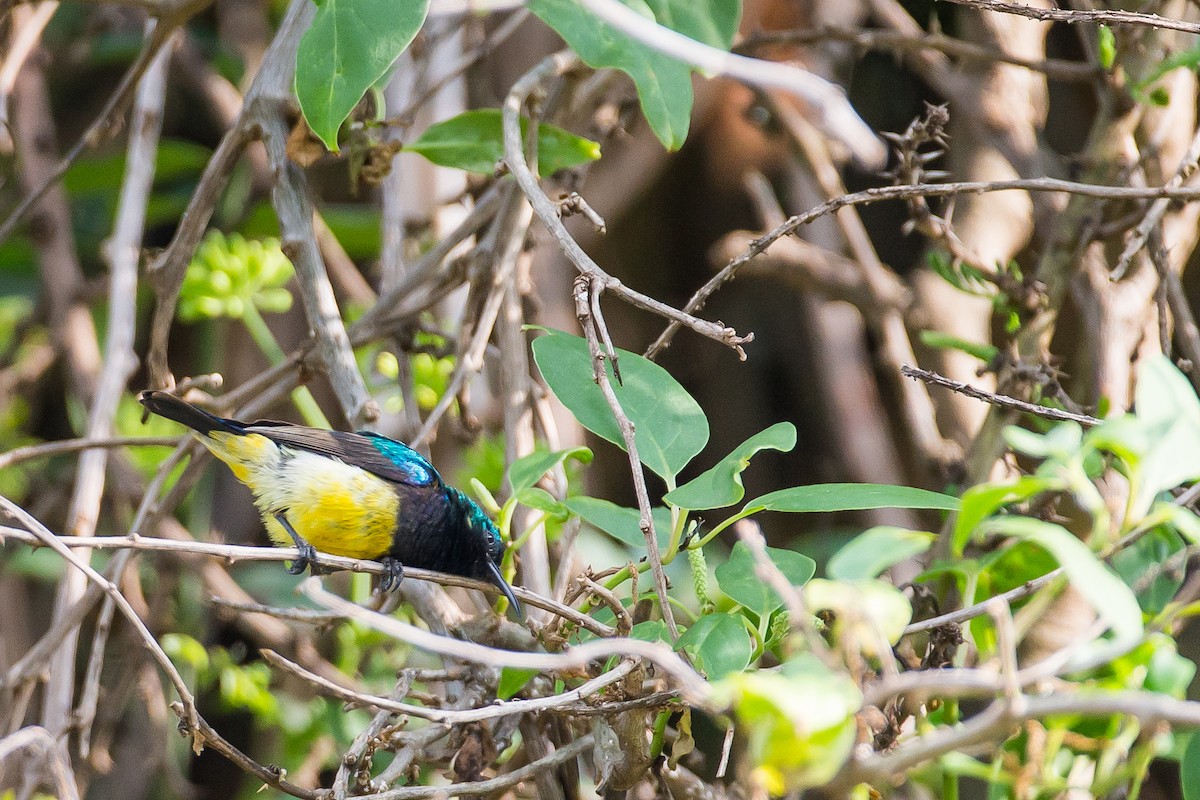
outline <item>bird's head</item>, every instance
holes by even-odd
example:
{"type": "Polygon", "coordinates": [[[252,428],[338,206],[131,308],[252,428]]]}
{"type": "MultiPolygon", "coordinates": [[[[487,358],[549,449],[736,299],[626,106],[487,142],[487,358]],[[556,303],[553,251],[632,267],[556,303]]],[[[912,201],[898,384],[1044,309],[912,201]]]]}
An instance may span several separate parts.
{"type": "Polygon", "coordinates": [[[509,601],[518,618],[523,618],[523,609],[509,585],[504,579],[500,569],[506,546],[495,523],[476,504],[472,503],[468,515],[468,523],[472,539],[483,544],[483,551],[474,566],[475,577],[497,586],[509,601]]]}

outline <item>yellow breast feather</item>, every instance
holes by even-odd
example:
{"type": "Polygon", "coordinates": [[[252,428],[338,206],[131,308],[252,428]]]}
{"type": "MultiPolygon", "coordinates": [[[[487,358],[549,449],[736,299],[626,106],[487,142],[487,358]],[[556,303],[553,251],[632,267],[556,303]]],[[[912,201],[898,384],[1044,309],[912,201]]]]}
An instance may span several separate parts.
{"type": "Polygon", "coordinates": [[[284,511],[289,522],[299,535],[321,552],[353,558],[378,558],[388,552],[400,510],[400,498],[388,482],[359,468],[319,455],[285,448],[277,468],[256,477],[251,486],[271,537],[278,544],[291,547],[292,539],[274,517],[275,512],[284,511]]]}

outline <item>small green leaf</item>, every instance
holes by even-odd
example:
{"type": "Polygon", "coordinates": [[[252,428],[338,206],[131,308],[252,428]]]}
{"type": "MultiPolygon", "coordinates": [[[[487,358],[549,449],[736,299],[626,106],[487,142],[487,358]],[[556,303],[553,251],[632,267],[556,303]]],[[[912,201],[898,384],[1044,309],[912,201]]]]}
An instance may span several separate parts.
{"type": "Polygon", "coordinates": [[[1135,499],[1130,512],[1132,519],[1140,519],[1148,510],[1159,493],[1200,477],[1200,402],[1187,378],[1163,355],[1142,361],[1140,365],[1136,390],[1136,413],[1138,421],[1150,427],[1153,443],[1142,459],[1136,487],[1135,499]]]}
{"type": "MultiPolygon", "coordinates": [[[[641,515],[638,509],[622,507],[606,500],[585,496],[577,496],[566,499],[562,505],[591,525],[635,549],[645,549],[646,539],[640,528],[641,515]]],[[[664,546],[668,539],[671,527],[670,510],[658,506],[652,512],[660,546],[664,546]]]]}
{"type": "Polygon", "coordinates": [[[521,504],[557,517],[566,517],[566,508],[548,492],[538,487],[531,487],[518,492],[515,496],[521,504]]]}
{"type": "Polygon", "coordinates": [[[509,471],[509,478],[513,493],[518,495],[526,489],[532,487],[548,472],[567,460],[573,458],[585,464],[591,462],[593,455],[588,447],[576,447],[552,452],[538,451],[523,457],[513,463],[509,471]]]}
{"type": "Polygon", "coordinates": [[[982,361],[986,364],[992,362],[999,353],[999,349],[992,345],[976,343],[934,330],[920,330],[919,337],[922,343],[930,347],[941,349],[961,351],[982,361]]]}
{"type": "MultiPolygon", "coordinates": [[[[575,0],[532,0],[529,9],[558,32],[583,61],[595,69],[614,68],[624,71],[633,79],[643,112],[654,133],[668,149],[677,150],[686,140],[693,102],[690,67],[641,44],[600,20],[575,0]]],[[[741,0],[622,0],[630,7],[644,16],[694,39],[721,49],[729,49],[741,18],[741,0]]]]}
{"type": "Polygon", "coordinates": [[[869,655],[878,655],[880,637],[886,638],[886,645],[894,645],[899,639],[912,617],[912,607],[905,595],[890,584],[880,580],[868,579],[849,581],[836,581],[815,578],[804,587],[805,608],[813,613],[828,610],[834,612],[833,634],[840,638],[850,638],[851,646],[860,648],[869,655]]]}
{"type": "Polygon", "coordinates": [[[1138,601],[1145,613],[1153,615],[1160,613],[1175,596],[1183,581],[1184,562],[1180,561],[1174,570],[1164,569],[1164,564],[1174,555],[1184,548],[1184,544],[1176,531],[1164,525],[1155,528],[1132,544],[1116,552],[1111,559],[1112,567],[1125,583],[1132,587],[1145,584],[1137,594],[1138,601]]]}
{"type": "Polygon", "coordinates": [[[1200,731],[1191,733],[1180,763],[1180,775],[1182,787],[1182,795],[1185,800],[1200,800],[1200,731]]]}
{"type": "Polygon", "coordinates": [[[630,631],[629,638],[645,641],[655,642],[659,641],[666,642],[670,642],[670,637],[665,624],[662,620],[647,620],[634,625],[630,631]]]}
{"type": "Polygon", "coordinates": [[[784,489],[766,494],[746,504],[742,513],[756,513],[763,510],[798,513],[808,513],[893,508],[933,509],[953,511],[959,509],[959,500],[951,496],[912,487],[872,484],[843,483],[839,484],[817,484],[784,489]]]}
{"type": "Polygon", "coordinates": [[[501,700],[509,700],[519,692],[538,674],[538,670],[509,667],[502,667],[497,689],[497,697],[501,700]]]}
{"type": "Polygon", "coordinates": [[[1105,25],[1101,25],[1098,29],[1098,55],[1100,63],[1103,69],[1109,70],[1114,66],[1116,55],[1116,46],[1115,37],[1111,29],[1105,25]]]}
{"type": "MultiPolygon", "coordinates": [[[[504,145],[501,110],[497,109],[479,109],[466,112],[427,128],[417,140],[405,146],[406,150],[417,152],[435,164],[481,174],[492,174],[504,156],[504,145]]],[[[544,122],[538,125],[537,162],[539,173],[545,175],[600,159],[600,144],[544,122]]],[[[520,121],[522,134],[527,132],[529,121],[523,116],[520,121]]]]}
{"type": "Polygon", "coordinates": [[[837,552],[828,563],[827,572],[830,577],[837,580],[848,580],[862,578],[874,578],[892,566],[927,551],[937,537],[933,533],[914,531],[892,526],[876,526],[857,536],[837,552]]]}
{"type": "Polygon", "coordinates": [[[338,152],[337,136],[339,128],[370,87],[380,79],[412,41],[422,26],[428,12],[429,0],[321,0],[309,29],[303,34],[297,50],[295,92],[303,114],[309,126],[331,151],[338,152]]]}
{"type": "MultiPolygon", "coordinates": [[[[642,463],[669,482],[704,447],[709,437],[708,420],[698,404],[664,368],[636,354],[620,349],[618,361],[624,383],[618,383],[613,376],[611,364],[606,364],[614,391],[626,415],[635,424],[635,438],[642,463]]],[[[623,448],[624,441],[612,411],[595,381],[590,353],[585,339],[557,331],[548,331],[533,341],[532,348],[537,366],[553,392],[583,426],[599,436],[623,448]]]]}
{"type": "Polygon", "coordinates": [[[1101,617],[1109,624],[1117,638],[1123,640],[1136,638],[1142,634],[1142,612],[1132,591],[1081,541],[1064,527],[1032,518],[1012,516],[992,519],[982,525],[981,530],[987,533],[1009,536],[1036,544],[1051,554],[1065,571],[1072,586],[1091,603],[1101,617]]]}
{"type": "Polygon", "coordinates": [[[796,430],[791,422],[783,422],[774,425],[745,441],[716,465],[699,476],[664,496],[664,501],[683,509],[696,510],[723,508],[741,500],[745,493],[740,474],[748,467],[751,457],[761,450],[770,449],[787,452],[794,448],[796,441],[796,430]]]}
{"type": "Polygon", "coordinates": [[[1024,476],[1008,483],[985,483],[974,486],[965,491],[961,498],[961,506],[956,519],[952,539],[952,553],[956,558],[961,556],[977,525],[1004,506],[1025,500],[1052,487],[1051,482],[1047,479],[1035,476],[1024,476]]]}
{"type": "Polygon", "coordinates": [[[747,737],[747,753],[755,768],[752,774],[766,794],[777,796],[826,783],[835,775],[849,756],[855,740],[855,714],[861,706],[861,693],[848,676],[831,670],[811,655],[805,654],[774,671],[755,670],[731,674],[714,688],[719,694],[727,696],[747,737]]]}
{"type": "Polygon", "coordinates": [[[754,649],[744,623],[738,615],[725,613],[712,613],[700,617],[677,641],[676,648],[686,650],[711,680],[717,680],[729,674],[744,671],[749,664],[754,649]]]}
{"type": "MultiPolygon", "coordinates": [[[[729,559],[724,563],[716,567],[715,574],[721,591],[737,603],[763,617],[783,605],[783,599],[755,572],[755,559],[745,543],[738,541],[734,546],[729,559]]],[[[768,547],[767,555],[793,586],[800,587],[810,580],[815,573],[816,565],[813,559],[793,551],[768,547]]]]}

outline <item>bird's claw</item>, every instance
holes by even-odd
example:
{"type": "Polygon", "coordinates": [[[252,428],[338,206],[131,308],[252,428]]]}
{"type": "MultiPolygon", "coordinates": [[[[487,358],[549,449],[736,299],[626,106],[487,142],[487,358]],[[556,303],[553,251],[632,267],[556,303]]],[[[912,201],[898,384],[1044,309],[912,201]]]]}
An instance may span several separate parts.
{"type": "Polygon", "coordinates": [[[386,556],[381,559],[381,563],[384,567],[385,571],[380,580],[380,588],[385,594],[398,589],[403,579],[403,564],[397,559],[391,556],[386,556]]]}
{"type": "Polygon", "coordinates": [[[295,575],[303,574],[307,569],[311,569],[313,575],[318,574],[318,568],[319,568],[316,549],[310,544],[306,542],[301,541],[296,543],[299,551],[299,557],[293,561],[286,571],[290,574],[295,575]]]}

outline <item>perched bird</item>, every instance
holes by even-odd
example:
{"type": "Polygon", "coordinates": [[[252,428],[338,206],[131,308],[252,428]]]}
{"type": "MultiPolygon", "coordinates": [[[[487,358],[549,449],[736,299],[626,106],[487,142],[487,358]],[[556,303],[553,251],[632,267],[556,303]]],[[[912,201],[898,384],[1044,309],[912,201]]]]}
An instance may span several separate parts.
{"type": "Polygon", "coordinates": [[[317,551],[344,557],[379,560],[388,568],[381,584],[386,591],[400,584],[404,565],[484,580],[499,587],[520,616],[520,605],[498,569],[505,548],[496,526],[477,504],[456,489],[446,485],[434,467],[416,451],[402,443],[371,432],[353,433],[316,429],[268,420],[245,423],[218,417],[167,393],[147,390],[138,399],[147,410],[192,428],[194,437],[229,467],[235,476],[252,490],[272,541],[283,546],[294,543],[301,555],[287,571],[297,575],[318,562],[317,551]]]}

